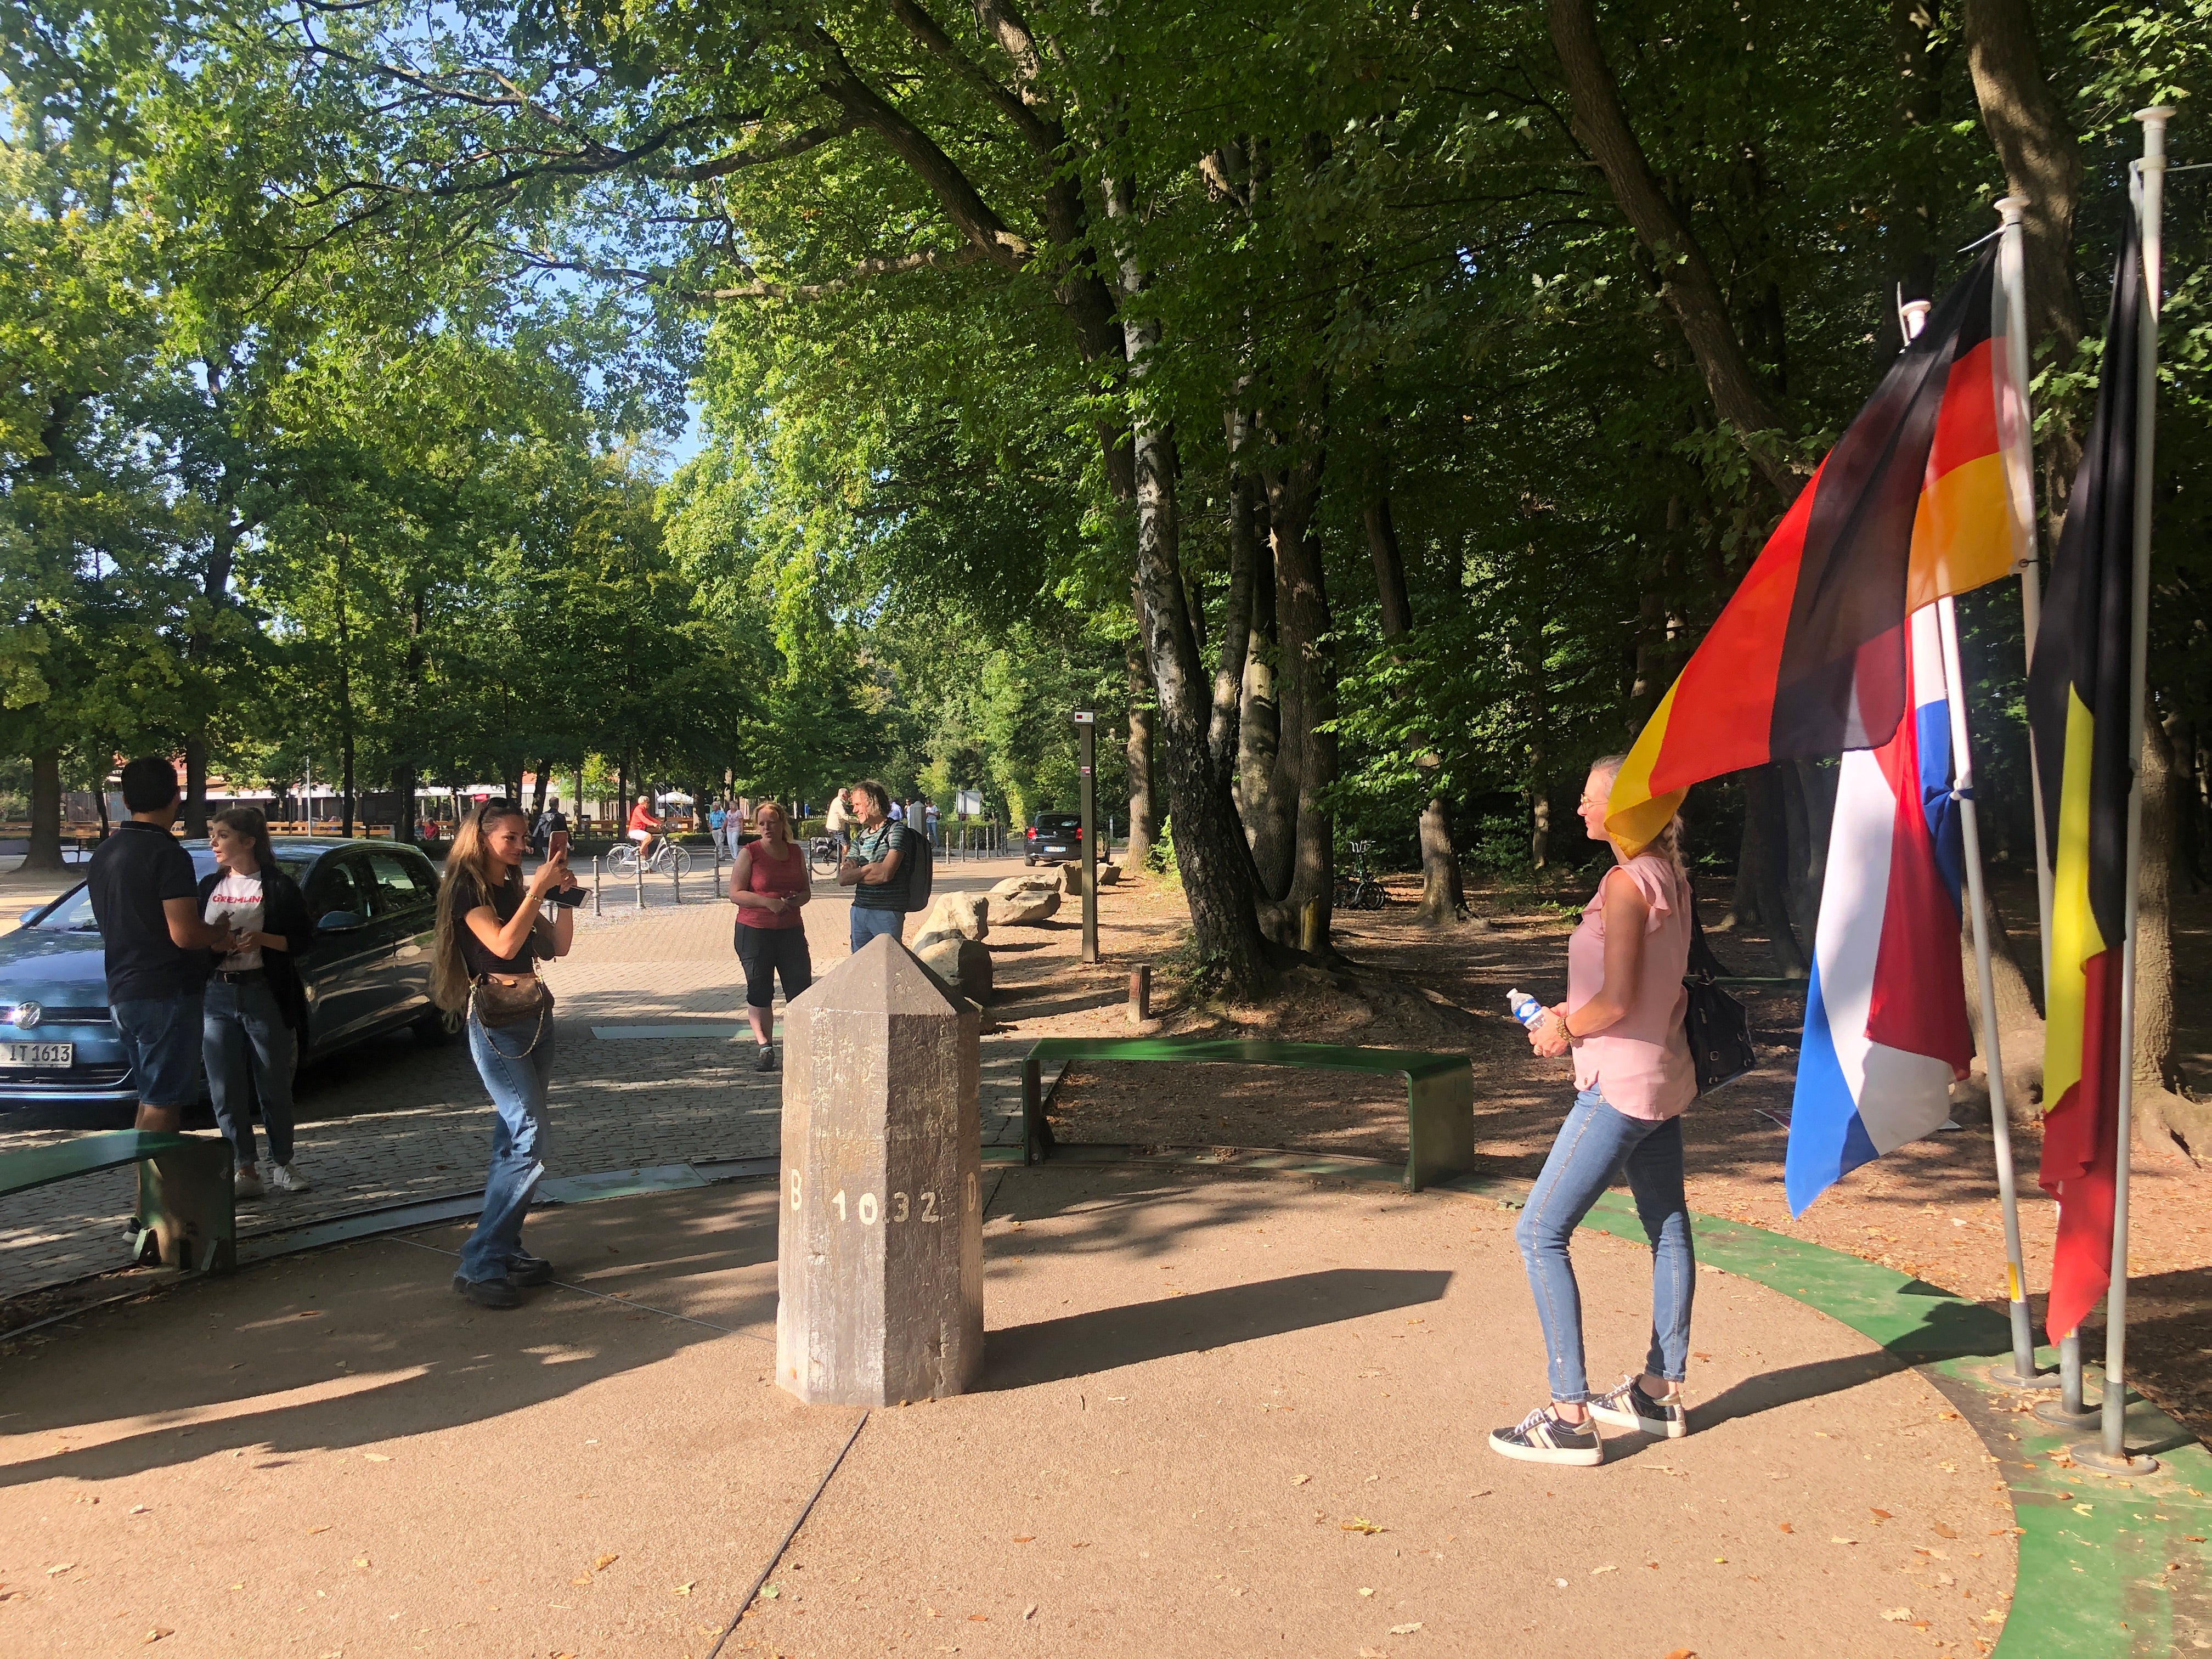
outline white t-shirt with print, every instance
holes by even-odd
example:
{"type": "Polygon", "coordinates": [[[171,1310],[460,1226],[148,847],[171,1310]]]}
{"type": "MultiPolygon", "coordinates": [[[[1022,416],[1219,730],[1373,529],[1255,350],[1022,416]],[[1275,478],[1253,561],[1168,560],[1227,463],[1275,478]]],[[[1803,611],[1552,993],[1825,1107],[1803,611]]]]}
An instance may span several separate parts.
{"type": "MultiPolygon", "coordinates": [[[[239,933],[264,932],[264,907],[262,874],[242,875],[226,870],[208,898],[203,919],[210,925],[227,924],[239,933]]],[[[258,944],[218,957],[218,969],[234,973],[263,967],[263,953],[258,944]]]]}

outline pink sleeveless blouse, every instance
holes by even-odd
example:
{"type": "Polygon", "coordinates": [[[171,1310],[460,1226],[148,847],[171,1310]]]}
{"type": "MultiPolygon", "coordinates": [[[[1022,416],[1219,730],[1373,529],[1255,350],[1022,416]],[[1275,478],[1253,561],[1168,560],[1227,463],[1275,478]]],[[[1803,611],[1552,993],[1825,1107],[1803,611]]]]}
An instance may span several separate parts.
{"type": "Polygon", "coordinates": [[[1688,995],[1681,980],[1687,968],[1690,941],[1689,896],[1686,883],[1666,858],[1644,854],[1609,871],[1570,940],[1567,1006],[1570,1014],[1597,994],[1604,984],[1605,932],[1602,908],[1607,881],[1632,880],[1649,906],[1638,985],[1624,1018],[1601,1032],[1577,1039],[1572,1048],[1577,1089],[1601,1091],[1606,1102],[1626,1116],[1660,1121],[1682,1113],[1697,1097],[1695,1072],[1684,1025],[1688,995]]]}

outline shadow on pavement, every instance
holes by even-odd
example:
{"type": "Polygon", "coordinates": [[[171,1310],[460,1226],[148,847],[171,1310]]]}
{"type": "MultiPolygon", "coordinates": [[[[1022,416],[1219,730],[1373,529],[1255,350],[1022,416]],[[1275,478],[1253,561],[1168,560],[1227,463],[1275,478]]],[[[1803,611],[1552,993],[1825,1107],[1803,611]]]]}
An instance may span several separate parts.
{"type": "Polygon", "coordinates": [[[1075,1315],[988,1333],[984,1390],[1016,1389],[1325,1325],[1441,1300],[1452,1275],[1445,1271],[1340,1268],[1315,1272],[1075,1315]]]}

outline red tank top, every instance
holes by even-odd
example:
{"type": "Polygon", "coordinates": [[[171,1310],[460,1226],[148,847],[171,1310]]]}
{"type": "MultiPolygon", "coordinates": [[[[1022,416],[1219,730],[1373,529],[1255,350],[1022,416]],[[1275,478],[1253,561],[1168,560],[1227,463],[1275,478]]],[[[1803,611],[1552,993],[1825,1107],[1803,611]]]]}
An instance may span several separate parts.
{"type": "MultiPolygon", "coordinates": [[[[806,856],[795,842],[788,844],[787,857],[779,860],[766,852],[766,842],[753,842],[745,850],[750,854],[748,890],[755,893],[790,897],[807,890],[806,856]]],[[[803,927],[803,915],[798,908],[775,914],[755,906],[738,907],[736,919],[740,925],[769,929],[790,929],[803,927]]]]}

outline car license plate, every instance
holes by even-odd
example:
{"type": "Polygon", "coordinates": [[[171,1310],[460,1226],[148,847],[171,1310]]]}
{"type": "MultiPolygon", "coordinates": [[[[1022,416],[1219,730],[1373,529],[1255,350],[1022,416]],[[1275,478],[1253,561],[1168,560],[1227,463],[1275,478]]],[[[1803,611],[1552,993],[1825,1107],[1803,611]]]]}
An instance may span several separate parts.
{"type": "Polygon", "coordinates": [[[67,1042],[9,1042],[0,1043],[0,1066],[16,1067],[67,1068],[74,1065],[74,1043],[67,1042]]]}

